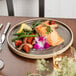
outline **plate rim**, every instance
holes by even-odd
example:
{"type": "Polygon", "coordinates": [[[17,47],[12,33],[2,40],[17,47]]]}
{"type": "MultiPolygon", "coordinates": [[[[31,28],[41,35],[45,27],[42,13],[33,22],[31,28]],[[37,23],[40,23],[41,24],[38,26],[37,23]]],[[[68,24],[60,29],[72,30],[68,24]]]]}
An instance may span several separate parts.
{"type": "Polygon", "coordinates": [[[58,55],[64,52],[72,45],[73,41],[73,33],[70,27],[66,24],[58,20],[49,18],[33,18],[35,19],[31,19],[25,20],[15,24],[15,25],[11,27],[7,34],[7,42],[8,46],[12,49],[13,52],[20,56],[27,58],[33,59],[37,59],[46,58],[44,59],[50,58],[56,55],[58,55]],[[9,41],[9,39],[8,38],[11,31],[20,24],[24,22],[36,20],[40,20],[38,19],[43,20],[47,20],[45,19],[49,20],[53,20],[64,25],[64,26],[68,28],[71,34],[71,36],[72,36],[70,41],[68,45],[66,46],[64,46],[66,47],[62,49],[57,52],[52,54],[40,55],[31,54],[20,52],[22,51],[19,51],[13,47],[9,41]]]}

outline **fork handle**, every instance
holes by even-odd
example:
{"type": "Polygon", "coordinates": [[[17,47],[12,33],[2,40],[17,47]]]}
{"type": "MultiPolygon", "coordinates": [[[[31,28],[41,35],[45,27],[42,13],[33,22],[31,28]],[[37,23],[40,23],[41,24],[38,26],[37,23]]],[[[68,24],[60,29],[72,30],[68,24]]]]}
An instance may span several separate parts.
{"type": "Polygon", "coordinates": [[[3,33],[6,34],[7,31],[10,25],[10,23],[8,22],[3,33]]]}
{"type": "Polygon", "coordinates": [[[2,42],[0,42],[0,53],[2,50],[2,42]]]}

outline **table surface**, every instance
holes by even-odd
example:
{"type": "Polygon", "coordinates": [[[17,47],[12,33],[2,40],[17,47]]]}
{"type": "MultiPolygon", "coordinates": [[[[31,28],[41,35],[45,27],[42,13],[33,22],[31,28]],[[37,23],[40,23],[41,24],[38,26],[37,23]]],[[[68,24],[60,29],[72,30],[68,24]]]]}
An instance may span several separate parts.
{"type": "MultiPolygon", "coordinates": [[[[4,68],[0,71],[0,74],[2,74],[6,76],[25,76],[27,72],[37,72],[35,71],[36,65],[36,60],[25,58],[21,58],[23,57],[18,56],[11,51],[8,47],[7,45],[7,41],[5,39],[5,43],[4,41],[2,52],[0,54],[0,59],[2,59],[3,60],[5,64],[4,68]]],[[[6,25],[7,22],[10,22],[11,23],[11,27],[10,28],[17,23],[18,23],[25,20],[32,19],[34,18],[30,17],[14,17],[10,16],[12,17],[6,16],[0,16],[0,24],[3,23],[4,25],[6,25]]],[[[75,43],[76,45],[76,19],[69,19],[59,18],[55,18],[53,19],[59,20],[65,23],[66,24],[72,29],[74,36],[73,46],[76,47],[75,43]]],[[[3,25],[3,27],[0,31],[0,37],[2,32],[3,32],[5,26],[4,27],[3,25]]]]}

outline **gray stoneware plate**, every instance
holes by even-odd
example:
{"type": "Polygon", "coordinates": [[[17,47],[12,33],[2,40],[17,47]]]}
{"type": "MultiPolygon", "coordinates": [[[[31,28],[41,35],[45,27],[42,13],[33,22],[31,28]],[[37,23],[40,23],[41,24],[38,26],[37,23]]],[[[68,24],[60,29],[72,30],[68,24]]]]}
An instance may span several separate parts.
{"type": "Polygon", "coordinates": [[[32,19],[24,21],[21,22],[13,26],[9,31],[7,35],[7,42],[9,46],[12,50],[13,52],[23,57],[34,59],[46,58],[50,58],[56,55],[63,53],[65,51],[72,45],[73,41],[73,35],[72,30],[68,27],[69,26],[60,21],[52,19],[48,18],[50,19],[46,18],[38,18],[36,19],[32,19]],[[30,26],[33,24],[31,23],[38,21],[39,20],[46,21],[47,20],[51,20],[55,21],[58,25],[58,28],[56,29],[60,36],[64,39],[64,43],[61,44],[57,46],[51,47],[49,49],[41,51],[42,50],[38,51],[40,50],[30,50],[30,53],[27,53],[17,50],[13,44],[12,39],[13,38],[14,38],[13,34],[16,33],[16,32],[19,28],[21,23],[22,25],[23,22],[29,25],[30,26]]]}

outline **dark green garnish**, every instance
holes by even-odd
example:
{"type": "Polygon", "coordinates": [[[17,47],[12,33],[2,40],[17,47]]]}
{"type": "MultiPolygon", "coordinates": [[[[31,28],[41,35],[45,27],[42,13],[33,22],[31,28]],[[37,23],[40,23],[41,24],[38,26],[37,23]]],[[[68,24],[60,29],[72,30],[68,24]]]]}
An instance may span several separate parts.
{"type": "Polygon", "coordinates": [[[31,25],[34,27],[32,27],[33,29],[41,23],[41,21],[39,19],[35,24],[31,25]]]}
{"type": "Polygon", "coordinates": [[[48,26],[45,24],[41,24],[46,27],[48,26]]]}
{"type": "Polygon", "coordinates": [[[48,26],[45,24],[42,25],[45,27],[46,27],[47,33],[46,31],[47,34],[52,32],[53,31],[50,26],[48,26]]]}
{"type": "Polygon", "coordinates": [[[48,25],[46,29],[49,34],[51,30],[50,25],[49,27],[48,25]]]}

